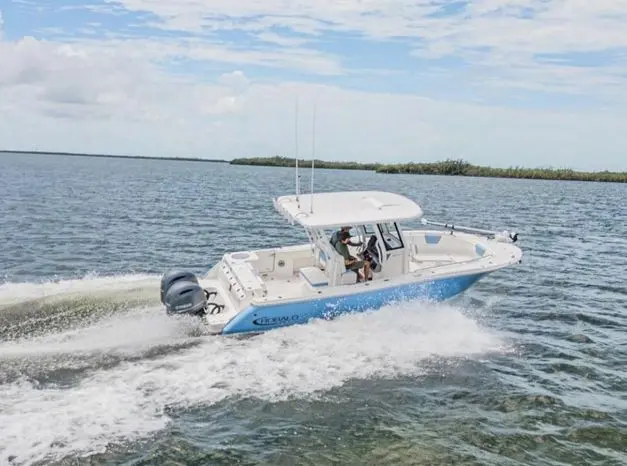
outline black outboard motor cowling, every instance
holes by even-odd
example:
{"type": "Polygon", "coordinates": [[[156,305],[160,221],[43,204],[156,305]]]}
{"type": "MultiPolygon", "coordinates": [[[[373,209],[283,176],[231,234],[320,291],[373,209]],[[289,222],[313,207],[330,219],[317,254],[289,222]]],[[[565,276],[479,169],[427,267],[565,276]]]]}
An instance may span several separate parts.
{"type": "Polygon", "coordinates": [[[194,283],[198,283],[198,279],[192,272],[176,269],[165,272],[163,276],[161,282],[161,287],[160,292],[161,302],[165,304],[164,298],[170,286],[174,283],[178,281],[188,281],[194,283]]]}
{"type": "Polygon", "coordinates": [[[199,284],[191,281],[181,280],[172,284],[167,291],[164,298],[164,302],[166,309],[166,313],[170,315],[204,315],[207,304],[207,298],[205,292],[199,284]]]}

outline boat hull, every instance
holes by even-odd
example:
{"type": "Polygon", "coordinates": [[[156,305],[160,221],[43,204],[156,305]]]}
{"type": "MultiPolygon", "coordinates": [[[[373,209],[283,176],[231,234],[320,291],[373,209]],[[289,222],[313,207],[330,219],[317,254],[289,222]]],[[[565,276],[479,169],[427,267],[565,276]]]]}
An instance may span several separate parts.
{"type": "Polygon", "coordinates": [[[240,312],[226,324],[220,333],[225,334],[248,333],[258,333],[277,328],[306,323],[312,319],[329,319],[345,313],[360,312],[378,309],[391,303],[417,299],[426,301],[437,302],[449,299],[463,292],[479,280],[486,273],[474,273],[472,274],[434,280],[426,282],[403,284],[345,295],[320,298],[259,306],[252,305],[240,312]]]}

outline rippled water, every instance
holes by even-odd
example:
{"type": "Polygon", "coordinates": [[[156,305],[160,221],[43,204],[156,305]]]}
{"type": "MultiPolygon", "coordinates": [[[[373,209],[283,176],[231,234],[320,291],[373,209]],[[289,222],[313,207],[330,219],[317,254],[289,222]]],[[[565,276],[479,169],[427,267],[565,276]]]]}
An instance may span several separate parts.
{"type": "MultiPolygon", "coordinates": [[[[209,163],[13,155],[0,157],[0,464],[316,464],[626,465],[627,433],[627,185],[616,184],[392,175],[344,171],[316,171],[316,185],[319,190],[385,189],[405,194],[420,202],[429,218],[488,228],[518,230],[525,256],[521,265],[489,276],[454,301],[434,306],[413,302],[371,313],[274,331],[251,338],[208,337],[196,323],[167,319],[159,305],[159,273],[176,264],[202,273],[226,251],[304,242],[305,236],[273,212],[270,197],[294,191],[292,169],[240,167],[209,163]]],[[[303,186],[309,186],[308,172],[303,172],[303,186]]]]}

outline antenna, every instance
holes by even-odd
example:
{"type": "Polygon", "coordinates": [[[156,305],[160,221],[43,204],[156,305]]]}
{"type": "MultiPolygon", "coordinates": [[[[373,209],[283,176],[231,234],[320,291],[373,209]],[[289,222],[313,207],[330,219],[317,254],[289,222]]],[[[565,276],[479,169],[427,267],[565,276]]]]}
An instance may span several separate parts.
{"type": "Polygon", "coordinates": [[[311,186],[310,209],[310,213],[313,213],[313,205],[314,183],[314,176],[315,156],[315,152],[316,148],[315,144],[316,134],[316,103],[314,102],[313,114],[312,123],[312,161],[311,170],[312,168],[311,177],[311,186]]]}
{"type": "Polygon", "coordinates": [[[299,199],[300,189],[298,166],[299,165],[298,156],[298,96],[296,96],[295,107],[295,173],[296,195],[296,199],[298,207],[300,208],[300,203],[299,199]]]}

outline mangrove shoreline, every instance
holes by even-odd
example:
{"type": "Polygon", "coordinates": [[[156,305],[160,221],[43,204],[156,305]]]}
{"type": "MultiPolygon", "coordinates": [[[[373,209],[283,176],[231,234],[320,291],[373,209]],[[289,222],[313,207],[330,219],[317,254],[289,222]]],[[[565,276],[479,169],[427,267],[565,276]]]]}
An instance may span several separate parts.
{"type": "MultiPolygon", "coordinates": [[[[557,180],[580,181],[615,182],[623,183],[627,182],[627,172],[612,172],[608,171],[588,172],[576,171],[571,169],[533,168],[516,167],[502,168],[496,168],[474,165],[462,160],[454,160],[448,159],[443,161],[427,163],[404,163],[390,164],[346,162],[331,162],[319,160],[315,160],[315,166],[319,168],[353,170],[365,170],[388,174],[410,174],[506,178],[557,180]]],[[[230,163],[236,165],[271,166],[278,167],[295,167],[295,159],[277,156],[273,157],[239,158],[233,159],[230,163]]],[[[298,164],[305,169],[311,166],[311,160],[301,159],[298,164]]]]}
{"type": "MultiPolygon", "coordinates": [[[[586,172],[563,168],[529,168],[521,167],[497,168],[474,165],[466,161],[449,159],[437,162],[421,163],[400,163],[392,164],[326,161],[315,159],[315,167],[322,169],[358,170],[387,174],[407,174],[507,178],[553,180],[610,182],[627,183],[627,172],[612,172],[608,171],[586,172]]],[[[0,150],[0,154],[32,154],[86,157],[117,158],[129,159],[218,163],[227,163],[233,165],[262,166],[269,167],[295,167],[295,159],[281,156],[237,158],[232,160],[212,159],[188,157],[165,157],[122,155],[72,153],[68,152],[57,152],[0,150]]],[[[299,165],[305,169],[311,166],[311,159],[299,159],[299,165]]]]}

